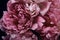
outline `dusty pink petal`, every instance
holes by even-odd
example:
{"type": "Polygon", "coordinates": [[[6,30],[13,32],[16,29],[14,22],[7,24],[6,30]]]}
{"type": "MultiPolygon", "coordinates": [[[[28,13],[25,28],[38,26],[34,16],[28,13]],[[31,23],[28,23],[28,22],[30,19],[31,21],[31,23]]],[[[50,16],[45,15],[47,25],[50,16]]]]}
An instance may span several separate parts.
{"type": "Polygon", "coordinates": [[[47,0],[32,0],[36,2],[36,3],[40,3],[45,1],[47,0]]]}
{"type": "Polygon", "coordinates": [[[42,32],[47,33],[51,28],[52,27],[48,27],[44,28],[42,32]]]}
{"type": "Polygon", "coordinates": [[[47,2],[47,4],[46,8],[45,8],[39,12],[42,14],[40,15],[44,16],[48,11],[50,7],[51,3],[52,2],[47,2]]]}
{"type": "Polygon", "coordinates": [[[42,22],[41,23],[45,22],[45,19],[39,16],[38,18],[38,22],[42,22]]]}
{"type": "Polygon", "coordinates": [[[12,3],[16,3],[16,0],[10,0],[11,2],[12,3]]]}
{"type": "Polygon", "coordinates": [[[38,24],[36,23],[34,24],[33,25],[31,29],[33,30],[36,30],[38,28],[38,24]]]}

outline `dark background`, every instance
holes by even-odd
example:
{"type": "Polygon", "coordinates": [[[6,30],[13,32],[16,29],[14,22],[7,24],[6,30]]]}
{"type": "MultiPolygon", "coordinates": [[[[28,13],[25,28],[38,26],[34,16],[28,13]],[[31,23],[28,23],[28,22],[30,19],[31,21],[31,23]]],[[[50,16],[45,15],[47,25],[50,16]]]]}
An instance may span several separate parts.
{"type": "MultiPolygon", "coordinates": [[[[7,4],[8,0],[0,0],[0,19],[3,15],[3,11],[6,11],[7,10],[6,6],[7,8],[7,4]]],[[[6,36],[6,33],[4,31],[0,30],[0,40],[2,40],[1,36],[6,36]]]]}
{"type": "Polygon", "coordinates": [[[3,11],[8,10],[6,8],[8,0],[0,0],[0,19],[2,17],[3,13],[3,11]]]}

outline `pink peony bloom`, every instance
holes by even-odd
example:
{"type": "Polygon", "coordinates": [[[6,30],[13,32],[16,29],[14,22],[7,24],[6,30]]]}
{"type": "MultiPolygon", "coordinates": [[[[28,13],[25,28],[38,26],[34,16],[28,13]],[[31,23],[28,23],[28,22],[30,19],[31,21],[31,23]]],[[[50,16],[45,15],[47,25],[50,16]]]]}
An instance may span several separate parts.
{"type": "Polygon", "coordinates": [[[8,36],[4,38],[4,40],[6,40],[7,37],[9,40],[38,40],[38,38],[34,33],[30,31],[30,29],[36,31],[41,35],[38,35],[42,37],[42,40],[57,40],[57,35],[59,34],[60,30],[58,29],[60,29],[59,25],[60,27],[60,16],[59,12],[60,14],[60,9],[58,8],[60,8],[59,4],[60,4],[60,2],[59,2],[56,0],[55,1],[49,0],[51,1],[47,0],[38,0],[40,1],[35,0],[31,1],[33,0],[9,0],[7,4],[7,11],[2,12],[4,13],[2,18],[2,22],[1,21],[0,23],[2,23],[2,26],[5,30],[6,28],[5,32],[6,30],[7,35],[10,35],[9,39],[8,36]]]}

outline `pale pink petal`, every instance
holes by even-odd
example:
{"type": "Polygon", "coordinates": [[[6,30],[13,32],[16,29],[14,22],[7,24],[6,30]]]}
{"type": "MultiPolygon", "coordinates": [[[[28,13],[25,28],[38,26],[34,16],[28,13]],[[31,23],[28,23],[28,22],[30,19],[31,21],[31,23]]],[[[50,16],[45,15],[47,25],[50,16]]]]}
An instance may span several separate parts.
{"type": "Polygon", "coordinates": [[[45,8],[39,12],[42,14],[40,15],[44,16],[46,14],[50,7],[51,3],[52,2],[48,2],[46,8],[45,8]]]}

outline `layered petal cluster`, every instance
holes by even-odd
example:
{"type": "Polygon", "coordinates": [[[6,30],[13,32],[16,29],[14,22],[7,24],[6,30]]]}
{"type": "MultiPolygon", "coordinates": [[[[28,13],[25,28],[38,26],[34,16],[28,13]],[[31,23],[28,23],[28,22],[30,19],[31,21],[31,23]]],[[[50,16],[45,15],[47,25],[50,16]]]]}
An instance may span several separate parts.
{"type": "MultiPolygon", "coordinates": [[[[7,4],[7,11],[2,12],[4,13],[2,18],[2,22],[3,28],[7,29],[6,30],[6,32],[9,36],[10,34],[10,40],[38,40],[36,35],[31,32],[30,29],[38,32],[42,38],[42,40],[57,40],[57,35],[59,35],[59,31],[60,21],[59,22],[60,18],[59,19],[60,15],[59,13],[60,13],[59,7],[60,9],[59,4],[59,2],[57,5],[57,3],[56,4],[54,0],[54,2],[51,0],[9,0],[7,4]]],[[[55,1],[57,2],[59,1],[55,1]]],[[[4,39],[6,40],[6,38],[4,39]]]]}

